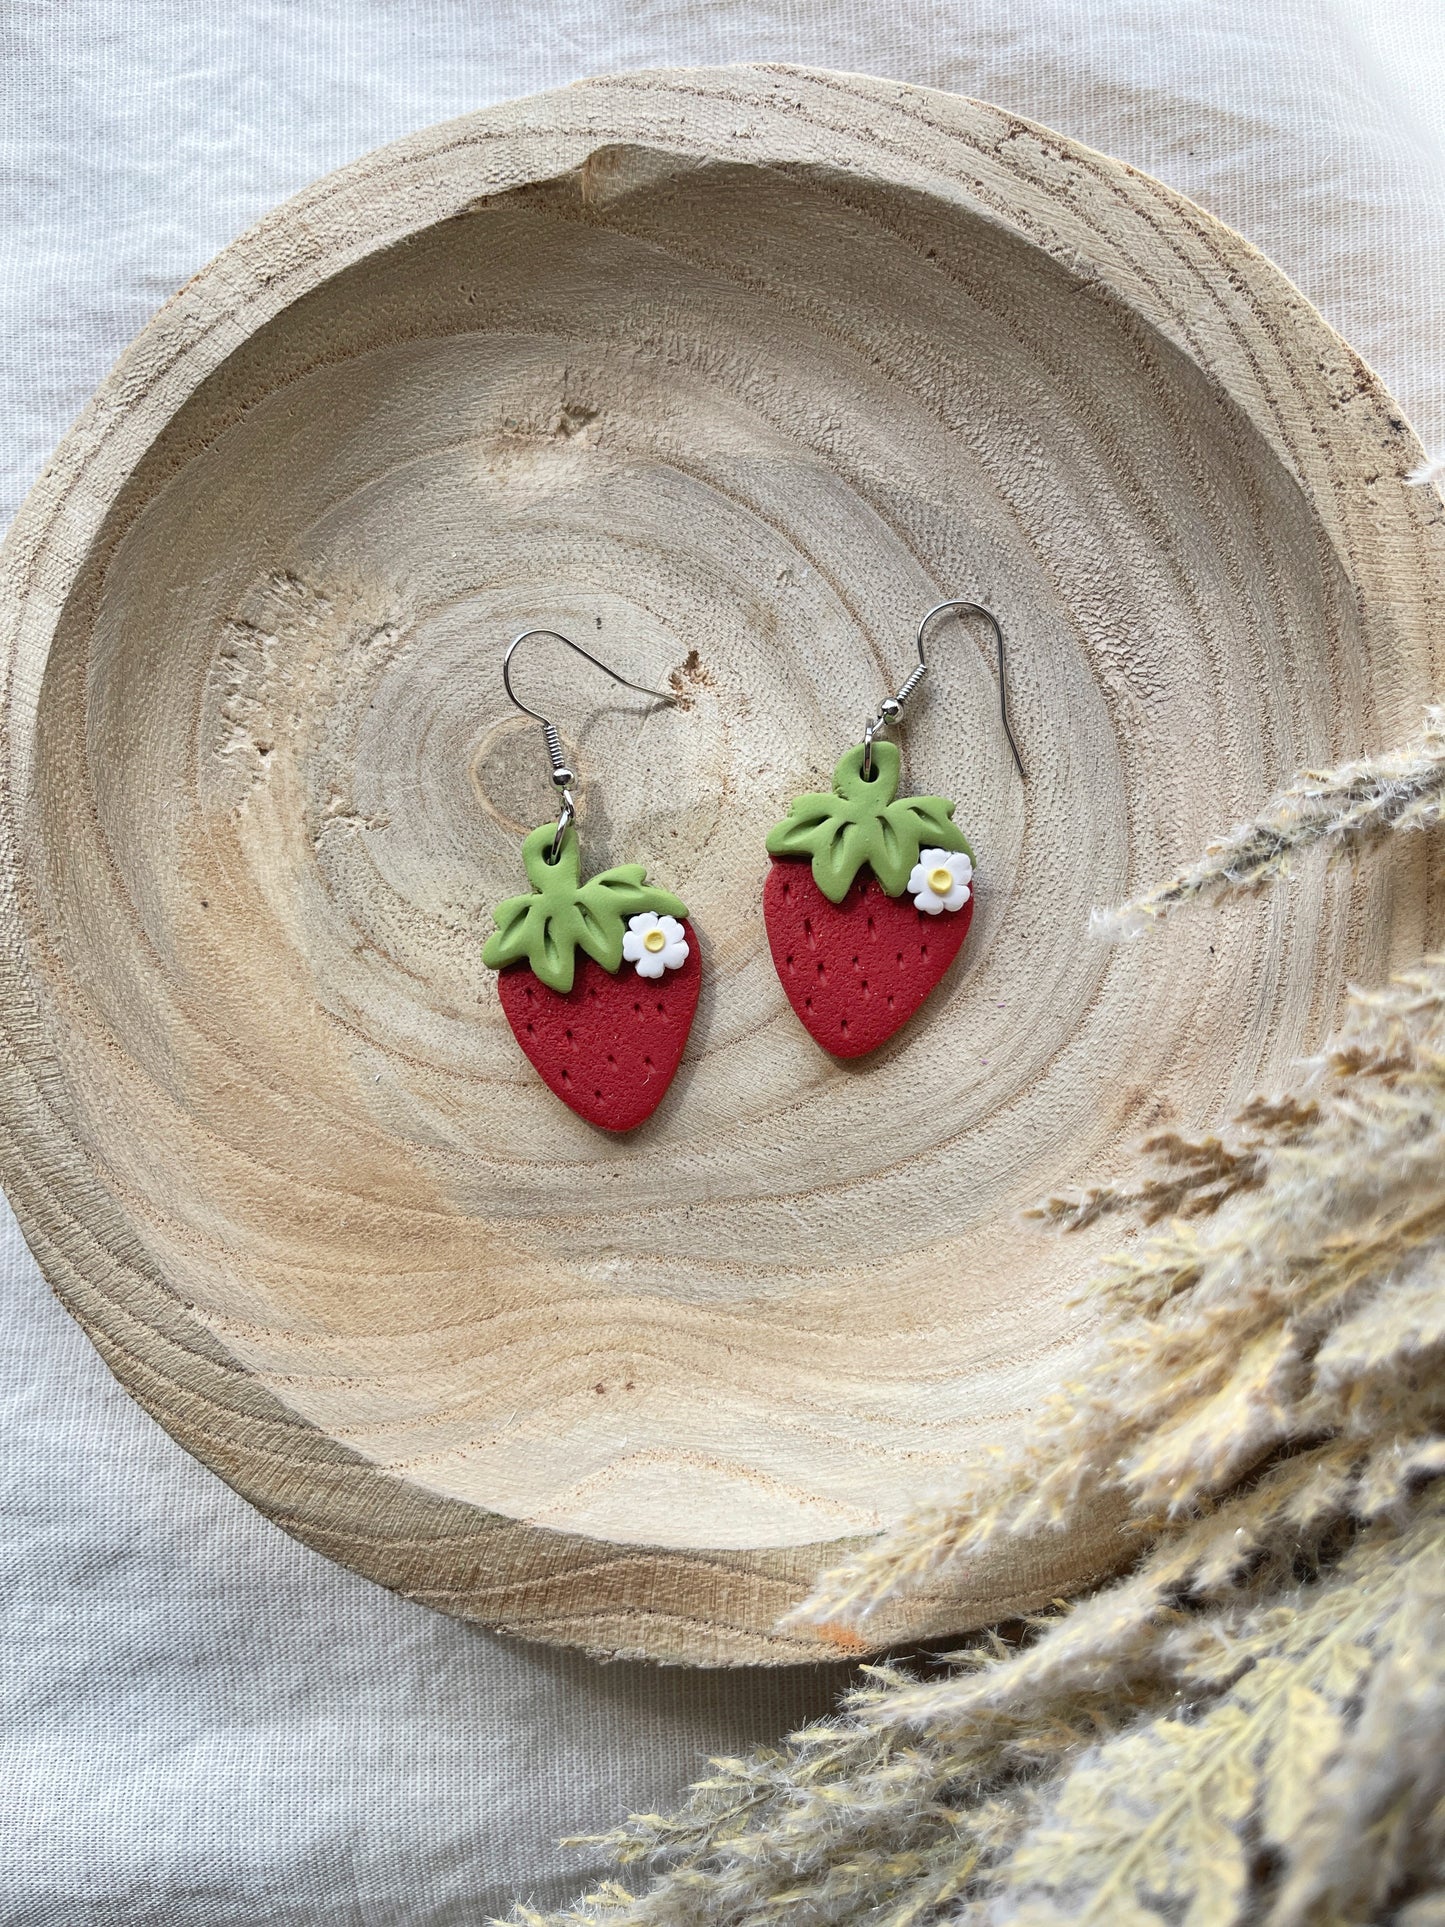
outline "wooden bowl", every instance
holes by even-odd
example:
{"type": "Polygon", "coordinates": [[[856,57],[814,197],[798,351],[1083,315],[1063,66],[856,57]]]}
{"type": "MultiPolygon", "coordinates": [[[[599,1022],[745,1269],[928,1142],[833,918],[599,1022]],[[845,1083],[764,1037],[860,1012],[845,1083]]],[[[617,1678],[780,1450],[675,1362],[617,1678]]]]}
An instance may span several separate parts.
{"type": "MultiPolygon", "coordinates": [[[[1433,682],[1426,609],[1443,594],[1439,505],[1399,486],[1417,447],[1380,385],[1278,273],[1237,237],[1150,179],[990,107],[888,82],[766,68],[616,77],[478,114],[405,140],[316,185],[219,256],[143,332],[62,446],[4,548],[5,1165],[11,1196],[48,1277],[130,1391],[182,1442],[291,1533],[393,1588],[484,1624],[595,1649],[711,1663],[809,1658],[847,1644],[770,1630],[819,1569],[937,1485],[978,1445],[1019,1441],[1089,1325],[1072,1295],[1101,1248],[1020,1224],[1039,1195],[1114,1169],[1151,1126],[1206,1126],[1321,1038],[1349,977],[1373,979],[1442,935],[1419,844],[1362,882],[1309,870],[1289,891],[1118,949],[1088,941],[1088,910],[1168,872],[1298,767],[1383,744],[1414,726],[1433,682]],[[959,967],[912,1027],[873,1060],[833,1063],[799,1029],[772,970],[760,916],[764,834],[795,792],[818,784],[910,662],[915,620],[941,596],[975,596],[1004,622],[1027,784],[1011,770],[983,637],[950,632],[901,736],[910,787],[953,795],[979,859],[978,916],[959,967]],[[583,776],[586,862],[642,861],[691,905],[709,975],[683,1072],[655,1118],[629,1139],[605,1137],[559,1106],[520,1057],[478,953],[494,901],[520,888],[520,834],[552,813],[539,734],[503,701],[500,648],[526,625],[559,627],[684,700],[654,712],[542,647],[528,666],[527,699],[554,707],[583,776]]],[[[1106,1507],[1086,1532],[979,1567],[954,1628],[1028,1607],[1117,1563],[1122,1546],[1106,1507]]],[[[938,1624],[928,1599],[875,1629],[880,1643],[938,1624]]]]}

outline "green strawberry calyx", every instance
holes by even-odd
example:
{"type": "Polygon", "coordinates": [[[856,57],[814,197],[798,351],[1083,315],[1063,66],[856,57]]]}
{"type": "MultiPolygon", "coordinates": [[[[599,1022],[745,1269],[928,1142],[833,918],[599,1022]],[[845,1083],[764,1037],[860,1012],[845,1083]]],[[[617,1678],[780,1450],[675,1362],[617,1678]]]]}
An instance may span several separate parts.
{"type": "Polygon", "coordinates": [[[768,834],[766,848],[773,857],[810,857],[813,877],[822,895],[839,904],[866,863],[887,895],[902,895],[923,847],[974,854],[952,819],[955,803],[937,796],[896,797],[901,761],[898,746],[886,741],[874,741],[872,775],[863,777],[864,744],[853,746],[836,764],[831,792],[801,794],[794,799],[788,817],[768,834]]]}
{"type": "Polygon", "coordinates": [[[573,987],[578,949],[615,975],[621,967],[626,920],[645,911],[681,919],[689,915],[684,904],[673,894],[645,883],[645,867],[636,863],[613,867],[581,882],[577,831],[569,825],[554,860],[550,860],[557,824],[547,824],[532,831],[523,842],[522,857],[532,891],[502,901],[493,912],[496,928],[483,945],[482,963],[497,970],[524,961],[541,982],[565,996],[573,987]]]}

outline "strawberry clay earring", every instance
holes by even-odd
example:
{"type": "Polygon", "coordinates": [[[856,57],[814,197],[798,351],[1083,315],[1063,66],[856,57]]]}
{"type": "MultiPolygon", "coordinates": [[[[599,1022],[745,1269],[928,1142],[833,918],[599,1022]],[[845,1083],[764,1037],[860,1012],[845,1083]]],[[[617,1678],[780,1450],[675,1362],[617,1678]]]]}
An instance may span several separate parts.
{"type": "Polygon", "coordinates": [[[522,1049],[549,1089],[586,1121],[613,1132],[630,1131],[652,1114],[672,1082],[688,1038],[699,995],[702,964],[682,900],[646,882],[643,865],[623,864],[582,880],[572,784],[577,780],[566,764],[554,723],[519,701],[511,687],[511,661],[520,645],[540,635],[562,643],[622,686],[671,704],[673,696],[632,683],[557,631],[531,630],[512,640],[503,659],[503,685],[512,704],[541,725],[562,807],[558,821],[535,828],[522,843],[522,861],[532,889],[495,907],[495,929],[482,948],[482,962],[498,971],[500,1004],[522,1049]]]}
{"type": "Polygon", "coordinates": [[[970,601],[946,601],[929,610],[917,627],[918,666],[865,726],[864,738],[837,763],[830,792],[801,794],[765,841],[773,862],[764,889],[764,916],[774,963],[793,1010],[816,1041],[836,1058],[853,1059],[873,1051],[912,1017],[942,977],[964,943],[973,914],[974,852],[952,819],[956,804],[938,796],[897,797],[901,755],[895,743],[877,740],[880,731],[894,726],[927,673],[924,638],[933,619],[948,612],[978,614],[990,624],[996,641],[1002,725],[1021,778],[1025,771],[1009,724],[1002,628],[990,611],[970,601]]]}

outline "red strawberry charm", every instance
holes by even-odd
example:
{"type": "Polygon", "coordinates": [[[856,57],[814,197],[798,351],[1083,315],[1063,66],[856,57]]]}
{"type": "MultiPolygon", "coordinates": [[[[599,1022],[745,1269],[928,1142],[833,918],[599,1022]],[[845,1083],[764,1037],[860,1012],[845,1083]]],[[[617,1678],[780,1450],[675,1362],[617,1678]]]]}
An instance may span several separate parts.
{"type": "Polygon", "coordinates": [[[523,859],[533,891],[501,903],[494,913],[497,927],[482,949],[483,962],[499,971],[499,998],[517,1041],[550,1090],[587,1122],[617,1133],[632,1130],[650,1116],[664,1097],[683,1055],[697,1005],[702,974],[698,944],[681,900],[646,883],[643,865],[621,865],[580,882],[576,831],[569,825],[557,847],[555,824],[532,831],[523,844],[523,859]]]}
{"type": "Polygon", "coordinates": [[[794,1011],[815,1040],[835,1057],[853,1059],[874,1050],[909,1020],[941,979],[964,943],[973,913],[973,852],[951,819],[955,804],[939,797],[896,797],[901,759],[896,744],[873,742],[871,775],[864,777],[865,746],[855,746],[837,763],[831,792],[796,797],[788,818],[771,831],[766,846],[774,860],[764,891],[764,915],[775,967],[794,1011]]]}
{"type": "Polygon", "coordinates": [[[764,915],[775,967],[795,1012],[816,1041],[834,1056],[845,1059],[863,1056],[878,1047],[912,1016],[944,974],[961,947],[972,917],[971,893],[956,916],[934,919],[919,911],[910,897],[889,898],[874,876],[860,876],[837,906],[820,892],[805,863],[775,858],[764,889],[764,915]]]}

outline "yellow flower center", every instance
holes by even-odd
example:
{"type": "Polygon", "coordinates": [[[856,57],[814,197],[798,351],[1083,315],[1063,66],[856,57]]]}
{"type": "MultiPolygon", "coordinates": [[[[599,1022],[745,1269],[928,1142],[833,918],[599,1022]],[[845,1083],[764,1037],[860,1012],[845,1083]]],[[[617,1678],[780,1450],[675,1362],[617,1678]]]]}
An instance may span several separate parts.
{"type": "Polygon", "coordinates": [[[660,927],[654,926],[645,933],[643,941],[644,947],[648,952],[656,954],[665,949],[667,940],[666,934],[660,927]]]}
{"type": "Polygon", "coordinates": [[[937,896],[946,896],[953,888],[955,880],[950,870],[943,866],[937,866],[929,872],[927,880],[929,889],[937,896]]]}

